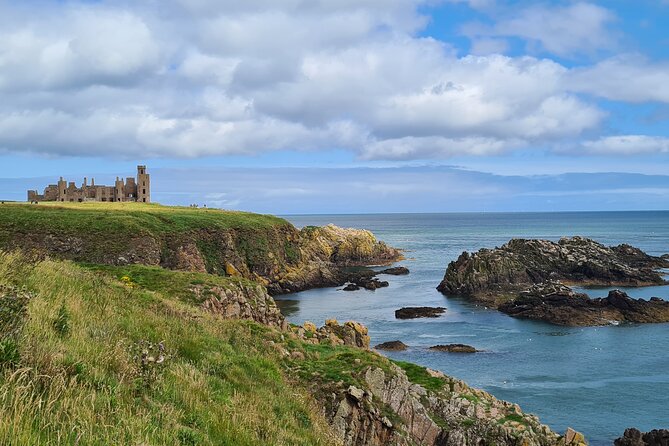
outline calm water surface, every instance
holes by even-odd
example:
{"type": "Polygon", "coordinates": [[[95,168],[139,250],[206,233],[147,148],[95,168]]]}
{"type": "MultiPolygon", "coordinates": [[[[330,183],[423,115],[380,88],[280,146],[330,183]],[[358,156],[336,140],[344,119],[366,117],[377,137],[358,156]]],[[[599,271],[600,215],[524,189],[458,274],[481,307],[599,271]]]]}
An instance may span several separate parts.
{"type": "MultiPolygon", "coordinates": [[[[543,422],[560,432],[570,426],[585,433],[593,445],[609,444],[628,427],[634,426],[644,430],[669,427],[669,324],[629,325],[586,328],[565,328],[543,323],[513,319],[499,312],[474,305],[460,298],[445,297],[435,289],[442,278],[447,264],[465,250],[499,246],[514,237],[557,239],[563,236],[580,235],[593,238],[607,245],[629,243],[655,255],[669,253],[669,212],[613,212],[607,213],[465,214],[318,215],[285,217],[297,226],[332,224],[370,229],[381,239],[393,246],[405,249],[408,260],[401,262],[412,270],[409,276],[385,276],[391,287],[373,291],[344,292],[334,288],[308,291],[277,298],[281,309],[291,322],[298,323],[309,320],[321,325],[326,318],[335,317],[341,321],[355,319],[369,326],[372,344],[398,339],[411,346],[407,352],[387,352],[391,358],[409,361],[440,370],[490,392],[499,398],[519,403],[524,410],[538,414],[543,422]],[[395,320],[394,311],[403,306],[446,306],[447,314],[437,319],[395,320]],[[486,352],[473,355],[461,355],[427,351],[428,346],[442,343],[467,343],[486,352]]],[[[631,296],[645,298],[656,296],[669,299],[669,286],[626,290],[631,296]]],[[[605,296],[609,289],[585,289],[592,297],[605,296]]]]}

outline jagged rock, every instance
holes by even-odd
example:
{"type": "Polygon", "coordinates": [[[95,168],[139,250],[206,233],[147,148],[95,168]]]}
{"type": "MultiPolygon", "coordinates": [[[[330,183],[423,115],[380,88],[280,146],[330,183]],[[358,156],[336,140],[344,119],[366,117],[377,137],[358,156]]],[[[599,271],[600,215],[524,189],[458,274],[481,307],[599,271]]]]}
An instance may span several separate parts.
{"type": "Polygon", "coordinates": [[[198,248],[195,243],[185,243],[177,248],[175,255],[175,268],[179,270],[198,272],[206,272],[206,266],[198,248]]]}
{"type": "Polygon", "coordinates": [[[375,275],[383,273],[367,268],[357,268],[355,269],[347,270],[345,273],[345,282],[351,282],[342,289],[345,291],[356,291],[362,288],[373,291],[379,288],[388,287],[390,282],[379,280],[375,275]]]}
{"type": "Polygon", "coordinates": [[[363,400],[365,393],[365,391],[354,386],[349,386],[348,391],[347,389],[348,395],[349,395],[355,400],[359,402],[363,400]]]}
{"type": "Polygon", "coordinates": [[[570,445],[574,445],[574,446],[586,444],[585,438],[581,433],[576,431],[569,427],[566,431],[564,437],[565,441],[565,445],[569,446],[570,445]]]}
{"type": "Polygon", "coordinates": [[[202,307],[206,310],[227,319],[249,319],[264,324],[280,328],[285,328],[286,324],[285,320],[272,297],[267,294],[263,286],[246,284],[241,283],[227,288],[219,286],[193,285],[190,290],[199,298],[203,300],[202,307]]]}
{"type": "Polygon", "coordinates": [[[404,307],[395,311],[395,317],[398,319],[428,318],[434,318],[438,317],[446,311],[446,308],[442,307],[404,307]]]}
{"type": "Polygon", "coordinates": [[[314,343],[327,342],[333,345],[344,345],[356,347],[364,349],[369,349],[369,344],[370,340],[367,327],[357,322],[349,321],[341,325],[334,319],[328,319],[322,327],[312,331],[313,324],[306,322],[303,327],[299,327],[293,326],[292,331],[301,339],[314,341],[314,343]]]}
{"type": "Polygon", "coordinates": [[[623,322],[640,323],[652,323],[669,322],[669,303],[656,297],[648,301],[640,299],[632,299],[624,292],[617,290],[610,291],[606,298],[590,299],[586,294],[578,294],[565,285],[551,282],[535,285],[520,294],[513,300],[503,303],[498,307],[500,311],[515,317],[526,318],[545,321],[559,325],[568,326],[581,326],[604,325],[623,322]]]}
{"type": "Polygon", "coordinates": [[[559,280],[569,283],[614,286],[638,286],[664,284],[664,280],[655,269],[668,266],[668,260],[647,255],[638,249],[627,245],[608,247],[589,239],[581,237],[562,238],[558,243],[544,240],[513,239],[500,248],[490,249],[482,249],[472,254],[465,252],[455,261],[450,263],[443,279],[438,288],[443,294],[469,296],[491,305],[498,305],[502,302],[514,298],[515,294],[539,283],[559,280]]]}
{"type": "Polygon", "coordinates": [[[617,438],[614,442],[614,446],[646,446],[646,444],[643,440],[643,433],[635,428],[629,428],[625,430],[623,437],[617,438]]]}
{"type": "Polygon", "coordinates": [[[225,266],[225,271],[226,275],[234,277],[239,276],[240,276],[240,274],[238,270],[232,263],[226,261],[225,266]]]}
{"type": "Polygon", "coordinates": [[[396,341],[390,341],[379,344],[374,347],[375,349],[382,350],[397,351],[401,351],[405,350],[409,347],[408,346],[402,342],[398,340],[394,340],[396,341]]]}
{"type": "Polygon", "coordinates": [[[447,344],[445,345],[436,345],[429,348],[431,350],[444,352],[457,353],[475,353],[479,351],[471,346],[463,344],[447,344]]]}
{"type": "Polygon", "coordinates": [[[310,332],[314,333],[318,330],[317,329],[316,325],[309,321],[305,321],[303,324],[303,326],[304,330],[310,332]]]}
{"type": "Polygon", "coordinates": [[[377,274],[398,275],[408,275],[410,272],[408,268],[401,266],[397,266],[399,267],[394,267],[385,269],[378,272],[380,273],[377,274]]]}
{"type": "Polygon", "coordinates": [[[614,446],[669,446],[669,430],[663,429],[655,430],[645,433],[640,432],[638,429],[630,428],[625,430],[624,435],[614,441],[614,446]]]}
{"type": "Polygon", "coordinates": [[[524,414],[516,405],[498,400],[485,392],[469,388],[463,383],[441,374],[434,377],[443,380],[444,386],[442,391],[430,391],[410,381],[403,370],[394,365],[388,370],[369,366],[362,378],[365,389],[356,388],[359,397],[351,398],[350,388],[333,388],[326,416],[331,422],[344,444],[348,446],[360,445],[371,446],[391,445],[396,446],[419,445],[436,446],[450,445],[457,446],[492,444],[503,446],[566,446],[564,439],[539,423],[535,416],[524,414]],[[382,411],[381,407],[395,415],[393,423],[382,411]],[[373,395],[372,399],[365,399],[366,395],[373,395]]]}
{"type": "MultiPolygon", "coordinates": [[[[356,283],[363,288],[365,286],[357,280],[362,277],[370,278],[378,273],[371,270],[350,271],[352,267],[360,267],[370,265],[385,265],[393,263],[403,258],[401,251],[390,247],[376,239],[372,233],[365,230],[340,228],[332,225],[321,227],[305,227],[299,233],[297,239],[300,256],[298,264],[287,268],[280,266],[277,277],[263,274],[264,278],[270,276],[268,287],[270,294],[284,294],[318,287],[341,286],[348,282],[356,283]]],[[[376,284],[374,289],[385,285],[376,284]]]]}

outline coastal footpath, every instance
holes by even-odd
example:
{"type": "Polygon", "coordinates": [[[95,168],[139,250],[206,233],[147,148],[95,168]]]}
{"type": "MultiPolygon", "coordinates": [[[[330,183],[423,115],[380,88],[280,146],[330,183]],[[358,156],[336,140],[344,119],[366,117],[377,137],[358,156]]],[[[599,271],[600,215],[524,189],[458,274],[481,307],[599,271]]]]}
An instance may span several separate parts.
{"type": "Polygon", "coordinates": [[[449,264],[444,277],[437,289],[448,296],[463,296],[490,307],[495,308],[512,316],[545,321],[560,325],[573,326],[603,325],[622,322],[639,323],[652,323],[669,322],[669,302],[656,297],[649,300],[633,299],[620,290],[611,291],[606,297],[591,299],[586,295],[575,293],[568,285],[595,286],[646,286],[667,284],[659,269],[669,267],[668,258],[650,256],[637,248],[627,245],[607,247],[586,237],[562,238],[558,241],[514,239],[501,247],[492,249],[482,249],[475,253],[464,252],[457,260],[449,264]]]}
{"type": "Polygon", "coordinates": [[[18,210],[0,215],[0,325],[0,438],[12,438],[15,445],[85,444],[360,445],[584,445],[583,436],[571,430],[561,437],[514,404],[501,401],[458,380],[413,364],[394,362],[370,350],[367,329],[358,323],[329,320],[322,328],[309,323],[297,327],[286,322],[267,291],[285,292],[292,287],[324,286],[323,274],[333,272],[333,282],[340,280],[340,271],[352,265],[388,262],[402,254],[376,241],[370,233],[327,227],[298,231],[285,221],[269,216],[156,207],[90,207],[86,205],[42,208],[14,205],[18,210]],[[208,243],[229,248],[224,256],[208,243]],[[144,253],[140,247],[155,246],[159,252],[144,253]],[[213,241],[211,234],[225,235],[226,241],[213,241]]]}

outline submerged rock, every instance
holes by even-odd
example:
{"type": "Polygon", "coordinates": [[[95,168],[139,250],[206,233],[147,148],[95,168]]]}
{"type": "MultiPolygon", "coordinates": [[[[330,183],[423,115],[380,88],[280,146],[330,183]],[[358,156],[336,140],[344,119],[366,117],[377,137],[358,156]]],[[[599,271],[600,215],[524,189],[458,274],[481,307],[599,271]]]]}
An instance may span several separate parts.
{"type": "Polygon", "coordinates": [[[394,340],[396,341],[388,341],[377,345],[373,348],[380,350],[398,351],[402,351],[407,350],[408,346],[402,342],[398,340],[394,340]]]}
{"type": "Polygon", "coordinates": [[[443,352],[456,353],[475,353],[480,351],[471,346],[463,344],[448,344],[446,345],[436,345],[429,348],[431,350],[443,352]]]}
{"type": "Polygon", "coordinates": [[[348,283],[343,289],[343,291],[355,291],[360,290],[360,286],[356,284],[352,283],[348,283]]]}
{"type": "Polygon", "coordinates": [[[614,286],[633,286],[656,285],[667,283],[656,269],[668,266],[669,262],[665,259],[651,256],[636,248],[625,244],[613,247],[607,247],[590,239],[579,237],[561,239],[558,243],[544,240],[513,239],[500,248],[490,249],[482,249],[472,254],[465,252],[455,261],[450,263],[443,279],[438,288],[443,294],[469,296],[491,305],[497,305],[507,300],[514,298],[516,293],[527,289],[535,284],[558,280],[571,284],[614,286]]]}
{"type": "Polygon", "coordinates": [[[442,307],[404,307],[395,311],[395,317],[398,319],[428,318],[434,318],[438,317],[446,311],[446,308],[442,307]]]}

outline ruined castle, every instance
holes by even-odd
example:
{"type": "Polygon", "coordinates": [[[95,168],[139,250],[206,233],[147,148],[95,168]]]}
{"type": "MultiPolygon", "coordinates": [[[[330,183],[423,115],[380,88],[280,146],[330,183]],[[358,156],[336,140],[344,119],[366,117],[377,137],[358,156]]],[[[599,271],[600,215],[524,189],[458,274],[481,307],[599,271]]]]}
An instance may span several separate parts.
{"type": "Polygon", "coordinates": [[[140,165],[137,169],[137,178],[128,177],[125,181],[117,177],[114,186],[95,185],[94,178],[89,185],[85,177],[81,187],[77,187],[74,182],[67,183],[61,176],[57,184],[48,185],[41,196],[36,190],[28,190],[28,201],[33,202],[47,201],[76,202],[96,201],[101,202],[150,202],[150,175],[146,173],[146,166],[140,165]]]}

